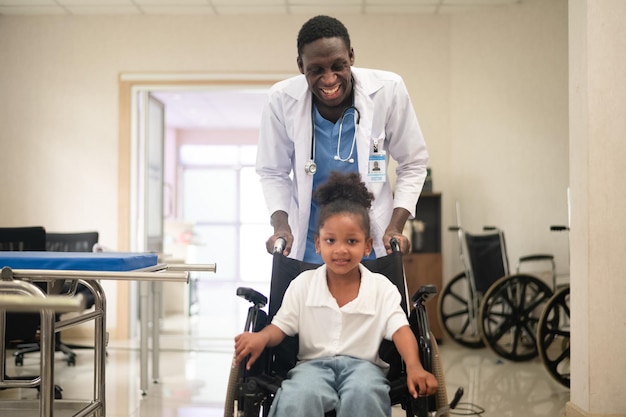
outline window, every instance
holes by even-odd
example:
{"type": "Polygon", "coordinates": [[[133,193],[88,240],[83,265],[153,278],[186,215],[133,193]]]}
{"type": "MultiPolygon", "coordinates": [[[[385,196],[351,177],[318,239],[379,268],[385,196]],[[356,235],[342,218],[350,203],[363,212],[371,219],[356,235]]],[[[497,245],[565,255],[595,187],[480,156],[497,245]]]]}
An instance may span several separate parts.
{"type": "Polygon", "coordinates": [[[254,169],[256,145],[181,145],[180,152],[182,207],[182,220],[194,224],[194,240],[197,244],[189,254],[190,258],[189,262],[202,263],[217,262],[217,273],[210,279],[240,282],[255,282],[268,284],[264,287],[255,285],[255,289],[266,292],[269,287],[272,260],[265,250],[265,242],[272,232],[259,181],[254,169]]]}

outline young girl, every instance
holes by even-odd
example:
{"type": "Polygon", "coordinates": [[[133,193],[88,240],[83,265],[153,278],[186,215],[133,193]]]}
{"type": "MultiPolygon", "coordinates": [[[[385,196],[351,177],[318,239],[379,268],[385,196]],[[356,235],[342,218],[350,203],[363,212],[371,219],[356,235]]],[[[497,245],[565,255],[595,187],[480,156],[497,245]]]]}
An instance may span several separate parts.
{"type": "Polygon", "coordinates": [[[248,368],[255,362],[265,347],[277,346],[287,335],[299,335],[298,363],[288,374],[274,400],[270,412],[270,417],[322,416],[327,411],[336,410],[337,417],[391,417],[389,389],[385,376],[386,365],[377,355],[382,339],[393,340],[406,365],[408,388],[412,396],[435,394],[438,387],[435,377],[424,370],[419,360],[417,342],[400,305],[401,296],[395,285],[384,276],[370,272],[359,262],[373,250],[368,210],[373,198],[358,173],[344,174],[332,172],[326,184],[322,185],[314,196],[321,207],[315,245],[325,264],[316,269],[304,272],[293,280],[285,293],[282,305],[270,324],[260,332],[239,334],[235,339],[236,362],[240,362],[249,355],[248,368]]]}

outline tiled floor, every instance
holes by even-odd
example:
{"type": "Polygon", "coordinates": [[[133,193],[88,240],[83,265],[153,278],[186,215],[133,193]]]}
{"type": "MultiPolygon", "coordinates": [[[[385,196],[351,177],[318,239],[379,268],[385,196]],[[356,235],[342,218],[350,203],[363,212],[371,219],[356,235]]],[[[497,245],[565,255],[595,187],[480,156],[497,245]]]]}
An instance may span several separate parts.
{"type": "MultiPolygon", "coordinates": [[[[148,394],[142,397],[139,387],[139,357],[136,341],[112,341],[108,348],[106,375],[106,416],[114,417],[210,417],[223,415],[223,404],[232,352],[232,339],[242,325],[246,305],[236,297],[231,284],[214,285],[209,300],[200,299],[202,306],[198,315],[190,319],[183,316],[169,316],[162,324],[161,340],[162,348],[159,383],[151,384],[148,394]],[[222,308],[210,308],[221,299],[222,308]]],[[[486,417],[562,417],[565,404],[569,399],[569,391],[553,381],[538,359],[521,363],[512,363],[500,358],[486,349],[470,350],[448,341],[441,344],[440,349],[449,397],[459,385],[466,391],[457,415],[480,415],[486,417]]],[[[80,400],[91,397],[93,376],[92,369],[93,353],[80,349],[76,367],[69,367],[57,355],[56,368],[56,383],[63,387],[63,398],[80,400]]],[[[19,416],[2,411],[2,399],[34,399],[37,391],[30,389],[0,391],[0,416],[19,416]]],[[[35,371],[38,363],[36,357],[30,356],[19,371],[25,374],[35,371]]],[[[8,372],[15,373],[12,364],[8,360],[8,372]]],[[[394,416],[404,415],[401,409],[394,410],[394,416]]]]}

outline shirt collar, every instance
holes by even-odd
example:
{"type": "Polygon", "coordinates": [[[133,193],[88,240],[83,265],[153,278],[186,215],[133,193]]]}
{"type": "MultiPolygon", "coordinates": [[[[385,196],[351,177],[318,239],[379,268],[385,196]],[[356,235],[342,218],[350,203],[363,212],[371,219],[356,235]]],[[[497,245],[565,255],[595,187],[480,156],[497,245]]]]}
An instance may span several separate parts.
{"type": "MultiPolygon", "coordinates": [[[[371,272],[361,264],[358,265],[361,273],[361,282],[357,298],[340,308],[341,312],[352,314],[356,313],[361,314],[374,315],[376,303],[376,289],[374,279],[371,272]]],[[[307,296],[305,307],[328,307],[337,310],[338,308],[337,304],[330,292],[326,280],[327,265],[323,265],[316,269],[311,281],[310,290],[307,296]]]]}

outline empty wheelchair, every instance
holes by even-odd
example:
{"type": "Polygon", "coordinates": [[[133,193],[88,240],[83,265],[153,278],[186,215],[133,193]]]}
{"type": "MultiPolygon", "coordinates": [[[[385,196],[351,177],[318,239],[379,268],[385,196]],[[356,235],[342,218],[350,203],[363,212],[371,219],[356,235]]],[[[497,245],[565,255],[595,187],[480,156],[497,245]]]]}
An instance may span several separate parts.
{"type": "MultiPolygon", "coordinates": [[[[547,302],[541,315],[537,329],[537,337],[539,356],[542,362],[552,377],[562,385],[569,388],[570,386],[570,289],[569,284],[555,286],[555,293],[547,302]]],[[[570,227],[564,226],[551,226],[551,231],[568,231],[570,227]]]]}
{"type": "MultiPolygon", "coordinates": [[[[462,394],[462,389],[459,389],[452,403],[448,404],[447,395],[441,362],[435,339],[431,333],[424,303],[436,293],[434,286],[424,286],[416,293],[412,300],[414,307],[409,316],[409,322],[418,342],[420,357],[423,367],[435,375],[439,384],[439,390],[436,396],[412,398],[409,394],[406,384],[406,378],[400,356],[392,342],[383,341],[379,351],[380,357],[390,365],[387,377],[390,383],[391,404],[401,404],[407,416],[429,417],[434,416],[448,416],[449,409],[455,406],[462,394]]],[[[243,363],[235,365],[234,360],[229,378],[224,411],[224,417],[258,417],[260,413],[267,417],[273,399],[287,373],[297,363],[298,339],[288,337],[279,345],[270,349],[266,349],[248,371],[243,363]]],[[[267,297],[250,288],[237,288],[237,294],[251,303],[243,331],[259,331],[270,322],[282,303],[282,298],[291,281],[302,272],[320,266],[291,259],[282,255],[282,246],[274,249],[269,305],[267,314],[263,309],[267,303],[267,297]]],[[[401,302],[404,311],[408,312],[401,253],[396,242],[394,254],[362,263],[369,269],[387,276],[398,288],[403,296],[401,302]]]]}
{"type": "Polygon", "coordinates": [[[460,257],[464,265],[465,271],[457,275],[446,285],[440,296],[438,312],[444,329],[451,338],[462,345],[472,348],[478,348],[486,345],[499,355],[509,360],[518,361],[528,360],[537,356],[536,330],[540,315],[545,304],[552,295],[552,289],[542,280],[532,275],[519,273],[520,264],[527,262],[552,261],[552,255],[532,255],[520,258],[518,266],[518,273],[511,275],[503,232],[493,227],[485,227],[485,233],[476,235],[467,233],[460,227],[453,227],[449,229],[458,232],[460,257]]]}

